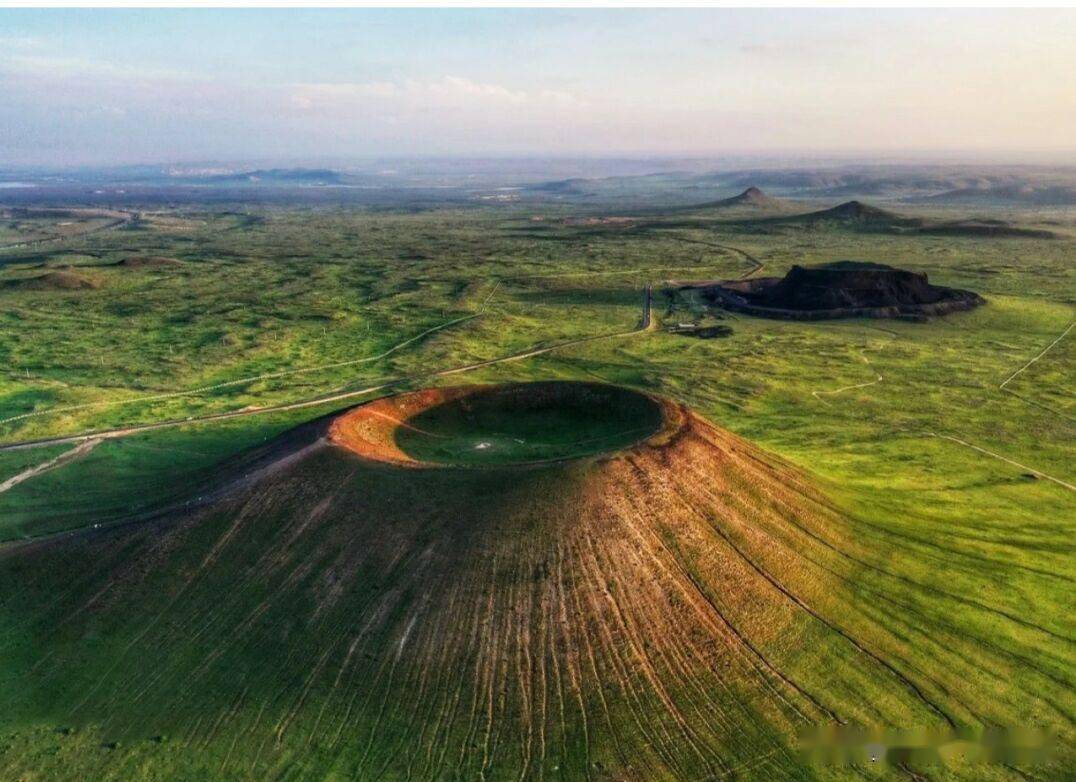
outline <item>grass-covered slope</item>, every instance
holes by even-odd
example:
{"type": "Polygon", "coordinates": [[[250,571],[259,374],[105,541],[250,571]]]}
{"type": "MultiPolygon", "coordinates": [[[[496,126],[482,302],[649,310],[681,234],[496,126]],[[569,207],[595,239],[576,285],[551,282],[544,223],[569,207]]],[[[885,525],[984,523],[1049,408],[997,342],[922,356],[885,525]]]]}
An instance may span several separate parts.
{"type": "MultiPolygon", "coordinates": [[[[777,588],[713,553],[692,565],[717,605],[771,663],[844,719],[908,726],[943,721],[865,652],[833,655],[842,631],[895,668],[961,725],[1044,725],[1071,741],[1076,520],[1071,452],[1074,425],[1073,216],[1060,210],[985,214],[1056,232],[1061,239],[857,231],[832,221],[812,225],[727,222],[729,215],[672,213],[626,223],[579,219],[555,206],[393,213],[244,207],[231,211],[204,208],[143,213],[139,223],[0,253],[3,280],[24,279],[64,267],[101,285],[78,290],[4,288],[0,294],[0,437],[5,443],[133,424],[195,420],[107,441],[0,494],[0,670],[3,682],[0,777],[262,778],[262,719],[277,724],[312,682],[272,761],[282,778],[321,778],[325,767],[356,768],[366,748],[385,765],[391,744],[416,757],[412,779],[430,768],[408,731],[381,741],[395,707],[344,728],[335,751],[314,750],[319,735],[344,723],[347,672],[335,686],[364,604],[341,598],[340,610],[309,619],[340,580],[383,585],[357,548],[422,516],[439,532],[502,505],[504,482],[467,473],[469,504],[441,499],[456,469],[428,484],[386,466],[344,477],[323,448],[278,473],[288,484],[263,484],[221,506],[215,489],[253,463],[242,453],[297,425],[368,397],[200,423],[199,416],[280,404],[407,377],[400,390],[437,384],[562,379],[612,382],[673,398],[808,472],[834,510],[800,533],[764,511],[715,509],[709,528],[722,531],[793,596],[822,618],[806,620],[817,632],[765,633],[731,610],[733,597],[777,588]],[[700,340],[658,329],[624,337],[578,341],[637,328],[643,284],[782,275],[793,266],[822,264],[852,257],[929,274],[931,282],[980,292],[989,305],[925,323],[890,321],[787,322],[725,314],[726,339],[700,340]],[[216,503],[204,517],[105,531],[193,498],[216,503]],[[563,343],[551,352],[432,379],[429,374],[563,343]],[[317,670],[323,640],[352,631],[317,670]],[[180,260],[154,267],[119,264],[132,256],[180,260]],[[314,514],[326,491],[350,506],[314,514]],[[81,537],[25,541],[79,528],[81,537]],[[222,554],[201,569],[218,540],[222,554]]],[[[638,517],[686,560],[708,539],[672,516],[703,507],[722,465],[700,461],[682,505],[653,478],[638,517]]],[[[739,774],[765,780],[830,775],[797,765],[762,732],[722,759],[747,758],[739,774]]],[[[70,444],[0,452],[0,484],[75,450],[70,444]]],[[[657,295],[653,320],[660,326],[714,317],[705,301],[657,295]]],[[[1066,779],[1066,765],[975,768],[955,775],[965,779],[1066,779]]],[[[683,719],[707,734],[741,723],[698,703],[683,719]]],[[[377,704],[390,672],[364,661],[351,671],[377,704]]],[[[523,759],[501,765],[516,724],[499,718],[497,770],[517,779],[523,759]]],[[[578,500],[563,475],[535,487],[542,502],[578,500]]],[[[756,688],[748,679],[704,674],[698,684],[711,700],[716,687],[756,688]]],[[[583,761],[551,762],[545,778],[585,778],[583,761]]],[[[759,480],[731,496],[781,509],[759,480]]],[[[545,733],[547,752],[576,757],[557,730],[545,733]]],[[[915,209],[936,223],[967,219],[967,212],[915,209]]],[[[566,722],[579,725],[569,677],[563,678],[566,722]]],[[[465,738],[444,752],[446,776],[453,778],[465,738]]],[[[595,748],[591,779],[616,775],[595,748]]],[[[532,587],[507,573],[496,583],[523,594],[532,587]]],[[[593,694],[586,696],[587,735],[608,737],[594,729],[593,694]]],[[[949,780],[951,773],[916,769],[921,778],[949,780]]],[[[634,717],[610,720],[625,737],[634,717]]],[[[664,571],[650,589],[679,583],[664,571]]],[[[754,704],[762,724],[783,724],[754,704]]],[[[792,724],[771,734],[785,747],[792,724]]],[[[702,763],[676,773],[696,779],[702,763]]],[[[350,713],[366,713],[361,693],[350,713]]]]}
{"type": "MultiPolygon", "coordinates": [[[[857,771],[807,767],[794,751],[794,735],[805,726],[831,723],[937,726],[1038,722],[1065,731],[1074,703],[1063,683],[1072,660],[1063,625],[997,610],[986,595],[964,590],[918,591],[867,560],[871,544],[804,474],[669,402],[658,435],[619,454],[549,465],[482,470],[402,467],[324,440],[325,425],[311,424],[222,471],[220,495],[203,495],[206,506],[167,518],[6,548],[0,554],[1,646],[6,663],[0,676],[0,775],[49,779],[678,779],[735,778],[764,780],[856,777],[857,771]]],[[[989,779],[1004,770],[956,766],[954,778],[989,779]]],[[[950,563],[964,576],[975,570],[970,561],[950,563]]]]}

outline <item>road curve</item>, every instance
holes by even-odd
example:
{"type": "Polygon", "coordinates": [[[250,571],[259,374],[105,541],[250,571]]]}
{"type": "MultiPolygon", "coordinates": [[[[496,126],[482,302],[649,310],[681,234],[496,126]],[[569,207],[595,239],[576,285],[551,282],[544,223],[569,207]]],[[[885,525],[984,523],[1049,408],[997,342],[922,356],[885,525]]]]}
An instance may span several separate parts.
{"type": "Polygon", "coordinates": [[[121,210],[99,210],[105,213],[89,216],[108,217],[113,218],[112,222],[77,233],[65,236],[46,237],[21,241],[0,246],[0,250],[19,249],[38,246],[40,245],[82,238],[97,233],[121,227],[140,217],[140,213],[121,210]],[[123,216],[114,217],[117,213],[123,216]]]}

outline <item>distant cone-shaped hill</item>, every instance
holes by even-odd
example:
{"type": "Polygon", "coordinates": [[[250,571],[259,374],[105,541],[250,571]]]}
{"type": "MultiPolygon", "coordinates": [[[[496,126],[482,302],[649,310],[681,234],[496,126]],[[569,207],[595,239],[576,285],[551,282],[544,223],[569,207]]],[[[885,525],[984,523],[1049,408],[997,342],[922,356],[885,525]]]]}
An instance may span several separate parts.
{"type": "Polygon", "coordinates": [[[149,768],[170,779],[798,779],[812,776],[793,746],[799,728],[841,722],[942,726],[968,716],[959,703],[978,684],[965,667],[924,676],[917,666],[936,650],[911,646],[920,629],[874,597],[857,598],[848,586],[867,550],[852,524],[804,474],[674,402],[588,384],[545,384],[533,398],[525,386],[492,395],[474,387],[391,398],[298,430],[229,466],[217,489],[200,492],[201,505],[137,523],[0,549],[0,606],[6,619],[0,697],[3,778],[120,779],[149,768]],[[612,405],[576,433],[587,455],[541,461],[507,443],[537,437],[535,447],[562,457],[570,444],[555,427],[575,421],[588,401],[612,405]],[[483,445],[508,448],[502,463],[452,465],[451,455],[483,445]],[[592,447],[596,432],[608,427],[615,449],[592,447]],[[30,753],[41,734],[51,737],[49,753],[30,753]],[[515,429],[496,418],[504,412],[522,419],[515,429]]]}
{"type": "Polygon", "coordinates": [[[901,227],[914,227],[919,225],[921,221],[903,216],[887,210],[858,201],[852,200],[827,209],[811,212],[794,218],[803,222],[814,222],[831,221],[849,224],[860,224],[868,226],[901,227]]]}
{"type": "Polygon", "coordinates": [[[794,215],[769,217],[757,222],[778,225],[837,226],[856,231],[906,233],[953,236],[1008,238],[1030,238],[1047,239],[1056,238],[1056,233],[1036,228],[1027,228],[1001,220],[978,220],[974,219],[943,221],[937,221],[907,216],[855,200],[851,200],[830,208],[794,215]]]}
{"type": "Polygon", "coordinates": [[[812,213],[808,216],[817,219],[831,219],[865,221],[889,221],[905,219],[891,212],[858,201],[852,200],[828,209],[812,213]]]}
{"type": "Polygon", "coordinates": [[[782,212],[791,210],[796,207],[787,201],[767,195],[759,188],[751,186],[735,196],[701,205],[701,208],[728,209],[747,209],[759,211],[782,212]]]}
{"type": "Polygon", "coordinates": [[[744,205],[759,206],[769,206],[781,203],[776,199],[771,198],[765,194],[759,188],[751,186],[737,195],[716,203],[715,205],[732,206],[744,205]]]}

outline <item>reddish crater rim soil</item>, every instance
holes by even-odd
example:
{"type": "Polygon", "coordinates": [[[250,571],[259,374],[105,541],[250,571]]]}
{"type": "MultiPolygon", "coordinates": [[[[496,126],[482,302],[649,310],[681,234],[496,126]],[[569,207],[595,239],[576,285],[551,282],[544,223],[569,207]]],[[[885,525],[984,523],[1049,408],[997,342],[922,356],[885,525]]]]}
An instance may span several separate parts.
{"type": "Polygon", "coordinates": [[[597,389],[642,398],[656,405],[660,412],[660,422],[656,429],[646,433],[627,447],[609,449],[603,453],[624,453],[667,445],[683,431],[689,418],[689,411],[683,406],[672,401],[626,388],[597,383],[565,381],[548,381],[531,383],[481,384],[426,389],[381,398],[347,411],[332,421],[328,431],[328,441],[366,459],[406,467],[423,468],[466,467],[482,469],[492,467],[509,468],[570,460],[577,457],[543,459],[485,466],[427,461],[416,458],[401,448],[398,442],[400,430],[409,427],[414,419],[433,409],[481,395],[503,391],[517,395],[532,393],[555,401],[558,396],[578,403],[578,394],[597,389]]]}

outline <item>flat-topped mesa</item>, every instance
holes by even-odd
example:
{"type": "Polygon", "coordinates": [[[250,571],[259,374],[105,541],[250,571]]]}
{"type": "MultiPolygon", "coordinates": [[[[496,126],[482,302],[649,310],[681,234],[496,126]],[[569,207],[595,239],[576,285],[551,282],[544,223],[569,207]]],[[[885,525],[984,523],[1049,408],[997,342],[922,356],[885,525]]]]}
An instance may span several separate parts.
{"type": "Polygon", "coordinates": [[[943,300],[946,289],[930,286],[926,273],[918,273],[877,265],[846,263],[809,268],[796,265],[776,284],[762,290],[755,298],[762,305],[792,309],[822,310],[844,307],[881,307],[928,304],[943,300]]]}
{"type": "Polygon", "coordinates": [[[847,317],[900,317],[916,319],[970,309],[985,302],[974,292],[929,284],[927,273],[906,271],[882,264],[841,261],[835,263],[812,267],[795,266],[782,278],[760,278],[743,281],[729,281],[707,289],[707,296],[719,306],[758,315],[788,319],[817,319],[847,317]]]}

